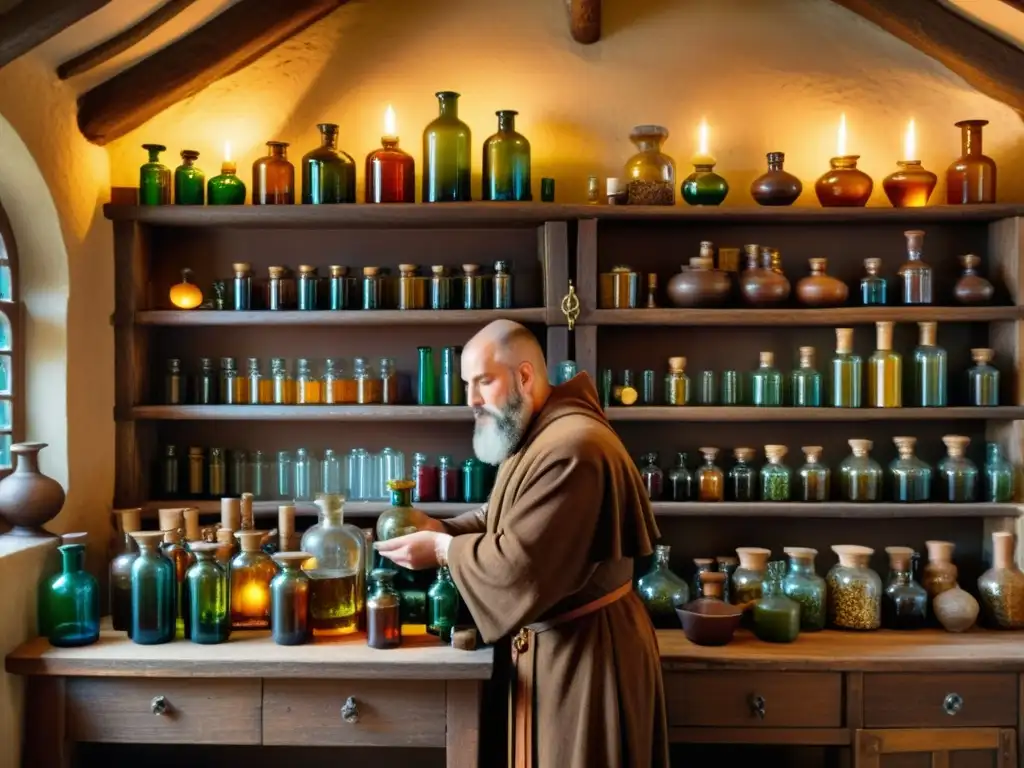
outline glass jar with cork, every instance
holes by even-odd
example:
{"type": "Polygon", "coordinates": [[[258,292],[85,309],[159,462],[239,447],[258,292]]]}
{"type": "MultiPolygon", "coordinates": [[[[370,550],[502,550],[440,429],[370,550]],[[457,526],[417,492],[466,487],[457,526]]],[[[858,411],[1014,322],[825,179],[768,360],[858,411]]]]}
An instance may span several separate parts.
{"type": "Polygon", "coordinates": [[[830,625],[838,629],[859,630],[875,630],[881,626],[881,609],[882,585],[881,578],[869,566],[870,557],[875,552],[871,548],[855,545],[833,545],[832,549],[840,560],[829,572],[826,578],[828,589],[828,616],[830,625]]]}

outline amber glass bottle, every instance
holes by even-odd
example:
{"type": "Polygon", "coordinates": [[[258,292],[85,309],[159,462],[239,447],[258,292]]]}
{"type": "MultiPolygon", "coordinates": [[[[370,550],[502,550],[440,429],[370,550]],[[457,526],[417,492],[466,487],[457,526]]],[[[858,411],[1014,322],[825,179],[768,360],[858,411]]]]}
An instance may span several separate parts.
{"type": "Polygon", "coordinates": [[[277,572],[277,567],[271,558],[261,550],[260,543],[267,532],[246,530],[234,532],[241,545],[241,552],[231,561],[230,572],[230,604],[232,628],[236,630],[263,629],[270,629],[270,584],[277,572]]]}
{"type": "Polygon", "coordinates": [[[965,120],[954,124],[961,129],[962,154],[946,171],[947,194],[947,203],[951,205],[961,204],[994,203],[996,199],[996,164],[992,159],[984,155],[982,149],[982,128],[989,123],[985,120],[965,120]]]}
{"type": "Polygon", "coordinates": [[[269,151],[267,155],[256,160],[253,166],[252,205],[279,204],[294,204],[294,168],[287,158],[288,142],[270,141],[266,143],[269,151]]]}
{"type": "Polygon", "coordinates": [[[897,408],[902,406],[902,357],[892,349],[893,321],[880,321],[876,323],[877,332],[876,341],[876,350],[868,360],[868,407],[897,408]]]}
{"type": "Polygon", "coordinates": [[[699,449],[704,457],[704,464],[697,469],[696,476],[696,481],[698,496],[697,500],[703,502],[722,502],[724,497],[724,475],[720,467],[714,463],[719,451],[718,448],[705,447],[699,449]]]}
{"type": "Polygon", "coordinates": [[[870,176],[857,168],[858,155],[847,155],[830,159],[830,170],[816,180],[815,190],[820,203],[823,207],[864,207],[871,195],[873,182],[870,176]]]}

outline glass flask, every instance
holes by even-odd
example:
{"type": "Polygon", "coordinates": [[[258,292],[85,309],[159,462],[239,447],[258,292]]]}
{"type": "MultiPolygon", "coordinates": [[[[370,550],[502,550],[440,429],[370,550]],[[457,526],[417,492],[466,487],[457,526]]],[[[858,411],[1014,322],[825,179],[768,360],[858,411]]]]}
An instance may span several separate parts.
{"type": "Polygon", "coordinates": [[[294,472],[293,488],[295,501],[312,501],[317,493],[315,485],[316,471],[316,460],[304,447],[296,450],[293,464],[294,472]]]}
{"type": "Polygon", "coordinates": [[[252,205],[294,204],[294,167],[287,159],[287,142],[267,141],[268,154],[256,160],[253,165],[252,205]]]}
{"type": "Polygon", "coordinates": [[[753,547],[741,547],[736,549],[740,564],[731,577],[731,601],[734,605],[749,607],[749,604],[761,599],[762,595],[767,561],[771,553],[769,549],[753,547]]]}
{"type": "Polygon", "coordinates": [[[317,127],[321,136],[321,146],[308,152],[302,159],[302,204],[327,204],[356,203],[356,181],[355,162],[351,156],[337,148],[339,125],[321,122],[317,127]]]}
{"type": "Polygon", "coordinates": [[[924,168],[919,160],[901,160],[897,162],[898,170],[886,177],[883,181],[883,188],[887,197],[894,208],[925,207],[937,182],[937,176],[924,168]]]}
{"type": "Polygon", "coordinates": [[[270,583],[278,571],[274,562],[260,547],[261,541],[267,532],[261,531],[246,530],[234,532],[240,543],[241,551],[230,562],[230,605],[231,625],[233,630],[270,629],[270,583]]]}
{"type": "Polygon", "coordinates": [[[787,564],[781,561],[775,561],[768,564],[763,589],[763,596],[753,606],[753,630],[756,637],[764,642],[786,643],[795,641],[799,633],[801,624],[801,604],[786,595],[782,586],[787,564]]]}
{"type": "MultiPolygon", "coordinates": [[[[722,586],[722,593],[721,598],[724,602],[731,603],[731,592],[732,588],[731,583],[732,576],[739,566],[739,559],[735,556],[718,556],[715,558],[717,567],[718,574],[725,577],[721,582],[722,586]]],[[[705,580],[705,593],[709,592],[706,585],[715,580],[705,580]]],[[[711,595],[705,594],[706,598],[711,595]]]]}
{"type": "Polygon", "coordinates": [[[860,296],[861,304],[865,306],[881,306],[887,304],[887,280],[879,274],[881,267],[881,259],[872,257],[864,260],[866,275],[860,280],[860,296]]]}
{"type": "Polygon", "coordinates": [[[472,142],[470,127],[458,118],[458,104],[459,94],[451,91],[441,91],[436,94],[439,104],[439,116],[426,126],[423,133],[423,147],[424,169],[422,177],[422,202],[471,201],[471,158],[472,142]]]}
{"type": "Polygon", "coordinates": [[[688,404],[690,400],[690,378],[685,374],[686,357],[670,357],[668,361],[668,372],[665,377],[664,387],[665,391],[665,400],[668,405],[680,406],[688,404]]]}
{"type": "Polygon", "coordinates": [[[760,471],[761,500],[768,502],[782,502],[789,501],[791,497],[792,470],[782,462],[787,452],[786,446],[778,445],[766,445],[764,448],[767,461],[760,471]]]}
{"type": "Polygon", "coordinates": [[[801,449],[805,455],[805,463],[798,471],[799,479],[797,493],[797,499],[806,502],[827,502],[830,498],[830,487],[831,471],[827,464],[821,463],[821,456],[824,449],[820,446],[805,446],[801,449]]]}
{"type": "Polygon", "coordinates": [[[160,162],[160,153],[166,151],[166,146],[155,144],[145,144],[141,147],[148,152],[148,161],[140,167],[139,204],[144,206],[167,205],[171,203],[171,173],[169,168],[160,162]]]}
{"type": "Polygon", "coordinates": [[[918,556],[911,548],[899,546],[885,547],[889,558],[890,570],[883,596],[883,622],[887,629],[910,630],[924,628],[927,622],[928,593],[914,578],[914,565],[918,556]]]}
{"type": "Polygon", "coordinates": [[[785,156],[783,152],[769,152],[767,156],[768,170],[752,182],[750,190],[752,198],[761,206],[787,206],[793,204],[799,197],[803,190],[802,183],[798,177],[784,170],[784,164],[785,156]]]}
{"type": "Polygon", "coordinates": [[[947,435],[941,438],[947,449],[947,454],[937,465],[938,500],[950,502],[973,502],[977,500],[978,471],[976,466],[965,454],[970,441],[969,437],[956,435],[947,435]]]}
{"type": "Polygon", "coordinates": [[[655,125],[640,125],[633,128],[630,134],[630,139],[639,151],[628,159],[624,168],[624,176],[627,181],[627,203],[637,205],[675,205],[675,168],[673,159],[661,151],[661,144],[670,136],[666,127],[655,125]]]}
{"type": "Polygon", "coordinates": [[[427,633],[438,636],[445,644],[450,644],[452,634],[457,622],[460,603],[459,593],[447,566],[441,566],[437,572],[436,578],[427,591],[428,616],[427,621],[427,633]]]}
{"type": "Polygon", "coordinates": [[[999,370],[991,364],[994,357],[994,350],[986,348],[975,348],[970,351],[975,364],[967,371],[968,385],[968,403],[973,406],[999,406],[999,370]]]}
{"type": "Polygon", "coordinates": [[[131,627],[132,604],[131,591],[131,567],[138,555],[138,548],[131,533],[141,528],[141,508],[115,511],[119,519],[118,526],[123,542],[120,552],[112,558],[109,567],[109,604],[113,630],[128,632],[131,627]]]}
{"type": "Polygon", "coordinates": [[[914,406],[923,407],[943,407],[947,405],[947,387],[948,375],[946,350],[936,344],[937,322],[919,322],[919,342],[914,351],[912,361],[914,406]]]}
{"type": "Polygon", "coordinates": [[[899,267],[898,272],[901,282],[901,301],[905,305],[933,304],[933,272],[931,266],[922,260],[923,241],[925,232],[920,230],[911,230],[905,232],[908,260],[899,267]]]}
{"type": "Polygon", "coordinates": [[[1015,539],[1013,532],[997,531],[992,534],[993,542],[993,566],[978,579],[978,587],[982,609],[988,624],[993,627],[1001,629],[1024,629],[1024,575],[1014,561],[1015,539]]]}
{"type": "Polygon", "coordinates": [[[715,560],[712,558],[694,558],[695,570],[691,586],[692,590],[691,594],[693,599],[697,599],[705,597],[703,587],[705,574],[714,572],[715,566],[715,560]]]}
{"type": "Polygon", "coordinates": [[[658,465],[659,457],[657,451],[643,455],[643,462],[640,468],[640,473],[649,497],[650,501],[658,501],[662,499],[664,490],[664,474],[658,465]]]}
{"type": "Polygon", "coordinates": [[[677,455],[677,463],[668,474],[667,481],[669,500],[676,502],[689,501],[694,499],[694,478],[687,466],[688,454],[680,451],[677,455]]]}
{"type": "Polygon", "coordinates": [[[85,544],[65,544],[58,547],[62,562],[62,572],[45,583],[45,593],[40,603],[45,607],[47,636],[51,645],[59,647],[74,647],[92,644],[100,638],[100,606],[99,585],[96,579],[84,569],[85,544]]]}
{"type": "Polygon", "coordinates": [[[501,110],[496,113],[498,120],[498,128],[496,133],[486,139],[483,146],[482,201],[531,201],[531,161],[529,140],[515,130],[515,118],[518,112],[511,110],[501,110]]]}
{"type": "Polygon", "coordinates": [[[443,502],[457,502],[459,498],[459,469],[450,455],[439,455],[438,460],[438,501],[443,502]]]}
{"type": "Polygon", "coordinates": [[[759,355],[759,367],[751,373],[751,401],[753,406],[782,406],[782,375],[774,366],[774,356],[773,352],[761,351],[759,355]]]}
{"type": "Polygon", "coordinates": [[[730,500],[741,502],[751,502],[757,500],[758,476],[758,468],[752,464],[756,454],[755,449],[748,447],[738,447],[733,450],[735,462],[728,472],[728,487],[730,500]]]}
{"type": "Polygon", "coordinates": [[[370,647],[378,649],[389,649],[401,646],[402,631],[400,614],[401,610],[400,597],[393,584],[395,571],[387,569],[375,569],[370,573],[374,591],[368,596],[366,605],[367,617],[367,643],[370,647]]]}
{"type": "Polygon", "coordinates": [[[302,567],[311,579],[310,606],[310,626],[314,637],[328,637],[349,634],[357,631],[360,617],[364,609],[365,583],[365,558],[369,555],[364,550],[364,538],[359,528],[343,521],[343,497],[320,494],[315,502],[320,511],[318,523],[303,533],[300,548],[311,555],[302,567]]]}
{"type": "Polygon", "coordinates": [[[220,175],[211,178],[207,184],[207,201],[209,205],[244,205],[246,196],[246,185],[237,175],[237,164],[233,161],[225,159],[222,163],[220,175]]]}
{"type": "Polygon", "coordinates": [[[685,581],[670,569],[670,547],[666,545],[655,545],[655,550],[650,568],[636,583],[636,589],[655,627],[666,629],[679,628],[679,619],[674,610],[688,603],[690,599],[689,588],[685,581]]]}
{"type": "Polygon", "coordinates": [[[994,442],[988,442],[986,446],[985,481],[985,501],[993,503],[1009,503],[1015,499],[1015,471],[1013,465],[1006,460],[999,444],[994,442]]]}
{"type": "Polygon", "coordinates": [[[954,124],[961,129],[961,156],[946,170],[947,204],[953,205],[962,204],[993,203],[996,201],[996,184],[997,170],[995,161],[983,154],[982,139],[982,128],[988,124],[988,120],[964,120],[954,124]]]}
{"type": "Polygon", "coordinates": [[[139,554],[133,563],[131,572],[132,590],[132,619],[129,635],[135,643],[147,645],[171,642],[175,638],[176,626],[175,616],[176,610],[175,600],[176,590],[175,565],[163,553],[160,548],[164,533],[157,531],[138,531],[131,533],[139,547],[139,554]]]}
{"type": "Polygon", "coordinates": [[[930,466],[915,455],[916,438],[903,436],[893,437],[899,456],[890,463],[889,468],[892,485],[891,497],[893,501],[908,503],[925,502],[931,500],[932,478],[932,470],[930,466]]]}
{"type": "Polygon", "coordinates": [[[863,366],[861,357],[853,352],[853,328],[836,328],[837,344],[831,367],[831,388],[829,405],[833,407],[858,408],[862,405],[863,366]]]}
{"type": "Polygon", "coordinates": [[[879,408],[897,408],[902,406],[902,356],[892,349],[893,321],[877,321],[876,326],[876,349],[868,360],[868,406],[879,408]]]}
{"type": "Polygon", "coordinates": [[[788,570],[782,582],[782,590],[785,595],[799,604],[800,614],[800,631],[819,631],[825,628],[826,620],[826,584],[824,579],[816,573],[815,566],[816,550],[811,548],[795,547],[786,547],[783,552],[789,557],[788,570]]]}
{"type": "Polygon", "coordinates": [[[952,561],[955,548],[955,542],[936,540],[929,540],[925,542],[928,555],[928,562],[924,567],[922,573],[922,584],[931,600],[940,594],[958,587],[958,568],[952,561]]]}
{"type": "Polygon", "coordinates": [[[190,638],[192,642],[202,644],[213,644],[225,642],[231,634],[231,619],[229,611],[229,573],[216,559],[218,544],[198,542],[191,545],[196,561],[186,574],[186,587],[188,595],[190,638]]]}
{"type": "Polygon", "coordinates": [[[312,581],[302,568],[303,564],[313,556],[306,552],[278,552],[272,558],[280,569],[270,582],[270,622],[273,641],[279,645],[298,645],[306,643],[310,637],[310,610],[312,581]]]}
{"type": "Polygon", "coordinates": [[[415,480],[394,479],[387,483],[391,498],[391,506],[378,517],[376,525],[376,537],[378,541],[386,541],[410,533],[426,529],[429,519],[426,514],[412,505],[412,494],[415,487],[415,480]]]}
{"type": "Polygon", "coordinates": [[[680,189],[682,197],[687,204],[695,206],[705,205],[712,206],[720,205],[728,195],[729,187],[727,180],[720,175],[714,172],[715,162],[710,156],[695,156],[692,160],[694,167],[694,171],[684,179],[680,189]]]}
{"type": "Polygon", "coordinates": [[[165,530],[162,548],[165,556],[172,561],[175,567],[175,575],[176,635],[180,638],[190,638],[190,626],[189,622],[191,617],[188,600],[190,596],[186,578],[187,572],[196,561],[195,555],[191,552],[190,548],[183,544],[180,530],[165,530]]]}
{"type": "Polygon", "coordinates": [[[851,448],[852,453],[839,464],[840,490],[842,500],[852,502],[876,502],[882,499],[882,467],[868,455],[873,445],[871,440],[851,439],[847,441],[851,448]]]}
{"type": "Polygon", "coordinates": [[[881,623],[881,597],[883,591],[881,577],[869,567],[869,561],[874,549],[856,545],[833,545],[832,549],[840,560],[827,574],[827,604],[829,625],[837,629],[860,630],[877,630],[881,623]]]}
{"type": "Polygon", "coordinates": [[[704,459],[704,463],[697,470],[695,474],[695,482],[697,489],[697,501],[704,502],[722,502],[724,497],[724,476],[722,470],[714,463],[720,449],[712,447],[704,447],[699,449],[704,459]]]}
{"type": "Polygon", "coordinates": [[[792,372],[790,378],[790,388],[793,407],[820,407],[822,403],[822,391],[821,374],[815,368],[815,351],[813,347],[805,346],[799,348],[799,367],[792,372]]]}
{"type": "Polygon", "coordinates": [[[815,191],[822,207],[861,207],[865,206],[873,191],[873,182],[870,176],[857,168],[858,154],[830,158],[830,170],[816,180],[815,191]]]}
{"type": "Polygon", "coordinates": [[[183,163],[174,170],[174,204],[179,205],[203,205],[205,200],[205,176],[201,169],[195,167],[195,161],[200,156],[198,151],[185,149],[180,152],[183,163]]]}

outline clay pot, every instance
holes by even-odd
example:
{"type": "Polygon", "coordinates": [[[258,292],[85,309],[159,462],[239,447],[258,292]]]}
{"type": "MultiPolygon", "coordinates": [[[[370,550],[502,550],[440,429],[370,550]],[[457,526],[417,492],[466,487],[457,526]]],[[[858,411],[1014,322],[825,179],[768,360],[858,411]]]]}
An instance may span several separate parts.
{"type": "Polygon", "coordinates": [[[797,297],[801,304],[811,307],[834,307],[844,304],[848,296],[848,286],[842,281],[826,274],[827,259],[823,258],[810,258],[809,262],[811,271],[810,275],[798,281],[796,288],[797,297]]]}
{"type": "Polygon", "coordinates": [[[988,303],[992,299],[994,288],[991,282],[978,274],[976,270],[981,261],[977,255],[968,254],[959,257],[964,270],[963,274],[954,286],[954,297],[959,303],[971,305],[988,303]]]}
{"type": "Polygon", "coordinates": [[[937,619],[944,629],[951,632],[963,632],[974,626],[978,616],[980,607],[978,601],[971,595],[959,587],[959,585],[936,596],[932,602],[933,611],[937,619]]]}
{"type": "Polygon", "coordinates": [[[771,268],[773,248],[761,248],[762,266],[757,265],[757,245],[746,246],[748,262],[747,269],[740,274],[739,281],[740,291],[746,304],[756,307],[765,307],[781,304],[788,299],[791,288],[789,280],[782,273],[771,268]]]}
{"type": "Polygon", "coordinates": [[[781,152],[771,152],[767,154],[768,166],[768,171],[755,179],[751,186],[751,195],[758,204],[764,206],[787,206],[795,202],[802,192],[802,183],[798,177],[784,170],[783,166],[785,155],[781,152]]]}
{"type": "Polygon", "coordinates": [[[58,482],[40,472],[38,466],[38,453],[48,445],[44,443],[18,443],[11,446],[11,452],[16,458],[14,471],[0,482],[0,516],[13,526],[10,535],[52,537],[41,527],[60,513],[65,500],[65,491],[58,482]]]}
{"type": "Polygon", "coordinates": [[[722,305],[728,298],[731,288],[731,282],[728,273],[714,269],[712,260],[704,257],[695,257],[690,259],[690,267],[683,267],[681,272],[675,275],[670,279],[666,290],[669,299],[675,307],[710,307],[722,305]]]}

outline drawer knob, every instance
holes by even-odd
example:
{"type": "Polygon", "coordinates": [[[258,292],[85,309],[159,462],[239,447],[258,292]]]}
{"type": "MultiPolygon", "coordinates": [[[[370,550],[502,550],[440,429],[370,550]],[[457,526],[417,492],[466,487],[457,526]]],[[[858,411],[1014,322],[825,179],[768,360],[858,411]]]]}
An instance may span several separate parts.
{"type": "Polygon", "coordinates": [[[157,695],[151,701],[151,711],[154,715],[161,716],[166,714],[169,706],[165,696],[161,695],[157,695]]]}
{"type": "Polygon", "coordinates": [[[358,705],[356,701],[355,697],[349,696],[346,700],[340,710],[343,721],[350,724],[358,723],[359,719],[358,705]]]}
{"type": "Polygon", "coordinates": [[[763,720],[766,715],[766,702],[763,696],[755,695],[751,699],[750,704],[752,712],[757,715],[758,718],[763,720]]]}
{"type": "Polygon", "coordinates": [[[945,698],[943,702],[943,709],[948,716],[953,716],[960,712],[964,703],[963,697],[956,693],[950,693],[945,698]]]}

